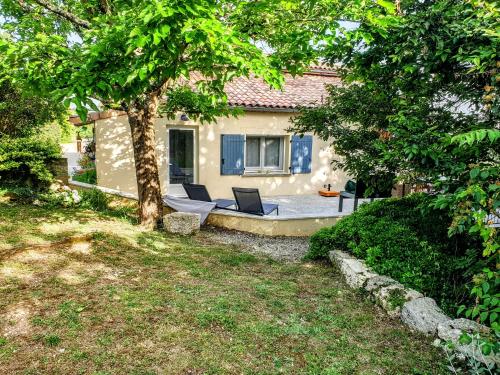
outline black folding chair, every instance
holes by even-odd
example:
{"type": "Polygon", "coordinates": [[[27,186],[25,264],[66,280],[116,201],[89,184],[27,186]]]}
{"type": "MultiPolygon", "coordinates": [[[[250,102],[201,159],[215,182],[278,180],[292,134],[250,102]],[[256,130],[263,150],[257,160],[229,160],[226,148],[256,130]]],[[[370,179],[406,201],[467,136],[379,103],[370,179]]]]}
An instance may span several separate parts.
{"type": "MultiPolygon", "coordinates": [[[[356,211],[359,203],[359,198],[363,198],[364,193],[366,189],[366,185],[361,181],[356,182],[349,180],[345,186],[345,191],[341,191],[339,197],[339,207],[338,211],[342,213],[343,207],[343,199],[354,199],[354,207],[353,211],[356,211]]],[[[370,197],[370,202],[374,202],[374,197],[370,197]]]]}
{"type": "Polygon", "coordinates": [[[234,200],[224,199],[218,199],[212,200],[205,186],[205,185],[196,184],[188,183],[183,183],[182,185],[188,195],[189,199],[208,202],[212,202],[216,203],[216,208],[227,209],[231,206],[236,205],[236,203],[234,200]]]}
{"type": "Polygon", "coordinates": [[[390,190],[377,192],[367,197],[364,197],[365,192],[367,187],[365,183],[359,180],[356,182],[349,180],[345,186],[345,191],[341,191],[339,197],[339,212],[342,212],[343,208],[343,199],[354,199],[354,211],[356,211],[358,207],[359,199],[364,198],[370,199],[370,202],[373,202],[375,198],[388,198],[392,195],[390,190]]]}
{"type": "Polygon", "coordinates": [[[248,188],[237,188],[233,187],[232,189],[234,196],[236,200],[237,207],[237,211],[245,213],[257,215],[261,216],[268,215],[276,210],[278,216],[279,214],[279,208],[278,204],[262,203],[260,195],[258,189],[248,188]]]}

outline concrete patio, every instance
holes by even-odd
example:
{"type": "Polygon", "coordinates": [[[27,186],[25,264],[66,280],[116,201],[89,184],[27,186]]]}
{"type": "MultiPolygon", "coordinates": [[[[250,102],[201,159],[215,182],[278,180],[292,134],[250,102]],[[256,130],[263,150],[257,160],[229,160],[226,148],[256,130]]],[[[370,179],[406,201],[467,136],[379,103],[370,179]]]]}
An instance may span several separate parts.
{"type": "MultiPolygon", "coordinates": [[[[220,227],[265,235],[278,236],[308,236],[314,233],[318,230],[323,227],[334,225],[338,219],[353,212],[354,199],[344,199],[343,212],[338,211],[339,197],[324,197],[312,194],[308,195],[283,196],[263,197],[262,200],[265,203],[272,203],[279,204],[279,215],[273,213],[267,216],[259,216],[232,211],[219,209],[212,211],[207,220],[208,224],[220,227]]],[[[359,205],[369,201],[369,199],[359,199],[359,205]]]]}
{"type": "MultiPolygon", "coordinates": [[[[339,197],[323,197],[317,194],[309,194],[307,195],[286,195],[261,198],[264,203],[274,203],[279,205],[279,216],[274,213],[267,216],[252,215],[229,210],[215,209],[209,214],[206,224],[217,227],[268,236],[292,236],[305,237],[313,234],[322,228],[334,225],[339,219],[353,212],[354,199],[344,199],[343,212],[338,212],[339,197]]],[[[75,181],[69,181],[72,187],[89,189],[96,188],[106,193],[120,196],[124,198],[138,200],[135,195],[75,181]]],[[[369,199],[359,199],[359,205],[369,202],[369,199]]],[[[184,191],[177,196],[187,198],[184,191]]]]}
{"type": "MultiPolygon", "coordinates": [[[[262,197],[263,203],[274,203],[279,205],[279,216],[275,212],[267,216],[259,217],[263,220],[284,220],[302,218],[337,217],[349,214],[353,211],[354,200],[345,198],[344,203],[343,212],[338,212],[339,198],[335,197],[323,197],[314,193],[309,195],[280,196],[268,197],[262,197]]],[[[256,217],[254,215],[231,211],[217,209],[216,212],[218,213],[243,217],[256,217]]],[[[359,204],[370,201],[368,199],[360,199],[359,204]]]]}

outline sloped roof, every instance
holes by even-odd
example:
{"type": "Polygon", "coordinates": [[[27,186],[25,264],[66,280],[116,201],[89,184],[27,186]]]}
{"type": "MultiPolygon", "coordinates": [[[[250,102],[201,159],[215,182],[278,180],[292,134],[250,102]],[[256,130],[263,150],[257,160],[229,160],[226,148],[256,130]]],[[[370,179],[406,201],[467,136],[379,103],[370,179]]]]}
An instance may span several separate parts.
{"type": "MultiPolygon", "coordinates": [[[[288,73],[284,73],[285,83],[282,90],[273,89],[260,78],[253,77],[249,78],[237,77],[233,81],[226,84],[225,89],[230,106],[239,107],[249,110],[259,110],[294,111],[301,107],[313,107],[322,103],[328,94],[326,89],[326,85],[340,85],[341,81],[335,70],[325,67],[319,66],[313,68],[302,76],[293,77],[288,73]]],[[[75,125],[80,125],[100,119],[108,118],[114,113],[121,115],[125,113],[121,111],[105,111],[103,112],[91,112],[86,122],[82,122],[76,115],[70,116],[70,121],[75,125]]],[[[203,79],[198,74],[191,74],[191,82],[203,79]]]]}
{"type": "Polygon", "coordinates": [[[233,81],[226,84],[225,89],[228,99],[229,105],[237,107],[242,107],[248,109],[260,109],[265,108],[269,109],[292,110],[302,107],[313,107],[322,103],[328,94],[326,89],[326,85],[340,85],[341,81],[337,74],[333,70],[317,67],[301,76],[292,77],[289,73],[285,73],[285,83],[282,90],[271,89],[261,78],[251,78],[237,77],[233,81]]]}

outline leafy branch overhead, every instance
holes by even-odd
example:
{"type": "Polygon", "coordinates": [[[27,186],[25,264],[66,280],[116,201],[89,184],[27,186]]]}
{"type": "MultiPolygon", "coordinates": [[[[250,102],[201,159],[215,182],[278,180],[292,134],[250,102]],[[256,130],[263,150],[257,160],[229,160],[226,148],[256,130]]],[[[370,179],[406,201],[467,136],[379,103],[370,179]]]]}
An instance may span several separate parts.
{"type": "MultiPolygon", "coordinates": [[[[121,106],[131,100],[146,101],[148,94],[160,90],[162,94],[180,78],[187,78],[193,72],[199,72],[208,83],[200,93],[209,96],[213,101],[224,97],[223,84],[235,76],[258,75],[273,87],[279,88],[282,82],[281,69],[285,67],[294,73],[299,73],[318,56],[319,44],[325,35],[337,26],[338,19],[344,16],[359,17],[361,7],[335,6],[326,1],[314,2],[305,1],[219,2],[205,0],[120,2],[96,1],[85,2],[75,1],[67,2],[63,5],[49,0],[28,0],[24,1],[1,0],[6,19],[3,27],[17,39],[2,42],[3,63],[23,67],[23,75],[43,91],[49,91],[76,104],[82,117],[87,107],[95,108],[93,98],[111,106],[121,106]],[[266,53],[256,45],[267,45],[266,53]]],[[[376,5],[371,11],[375,15],[384,8],[376,5]]]]}
{"type": "Polygon", "coordinates": [[[139,6],[125,4],[111,14],[101,12],[88,21],[62,9],[56,9],[50,2],[40,0],[35,2],[39,7],[30,6],[29,10],[14,22],[7,22],[5,27],[19,32],[20,40],[2,41],[3,63],[23,66],[22,74],[42,91],[50,91],[76,104],[80,114],[84,115],[87,106],[95,107],[93,99],[115,106],[134,101],[145,101],[150,93],[157,92],[161,94],[170,84],[180,77],[188,77],[191,71],[200,71],[206,78],[215,81],[208,87],[211,95],[221,95],[223,83],[233,75],[247,75],[251,73],[263,76],[271,85],[280,86],[280,77],[277,70],[270,69],[267,57],[243,35],[224,24],[217,18],[217,8],[213,3],[202,1],[193,1],[191,5],[184,2],[145,2],[139,6]],[[47,24],[37,25],[32,22],[32,14],[41,12],[41,7],[61,17],[55,18],[46,17],[47,24]],[[71,34],[62,35],[43,33],[44,29],[71,30],[71,34]],[[67,23],[73,25],[74,29],[67,29],[67,23]]]}

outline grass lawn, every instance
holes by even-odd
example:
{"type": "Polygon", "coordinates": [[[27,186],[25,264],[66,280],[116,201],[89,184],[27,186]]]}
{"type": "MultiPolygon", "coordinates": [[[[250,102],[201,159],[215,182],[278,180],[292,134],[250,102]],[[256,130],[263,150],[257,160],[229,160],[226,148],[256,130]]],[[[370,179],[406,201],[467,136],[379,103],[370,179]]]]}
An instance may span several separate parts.
{"type": "Polygon", "coordinates": [[[441,351],[431,346],[431,339],[410,333],[399,322],[390,319],[360,295],[348,289],[331,265],[316,263],[284,263],[242,252],[236,247],[211,243],[202,233],[194,238],[171,237],[159,232],[146,232],[124,220],[89,211],[70,209],[49,209],[0,202],[0,374],[275,374],[444,374],[441,351]]]}

